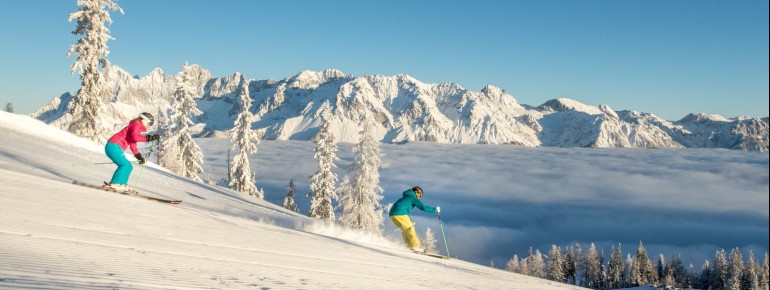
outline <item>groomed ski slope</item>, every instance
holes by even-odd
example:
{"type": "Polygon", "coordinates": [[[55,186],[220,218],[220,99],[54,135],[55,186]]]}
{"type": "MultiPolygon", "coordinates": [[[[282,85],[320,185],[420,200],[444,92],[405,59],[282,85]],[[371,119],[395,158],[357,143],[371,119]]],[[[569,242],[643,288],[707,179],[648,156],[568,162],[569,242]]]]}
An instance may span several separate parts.
{"type": "Polygon", "coordinates": [[[111,175],[113,166],[83,166],[78,164],[104,161],[101,146],[71,135],[25,116],[0,112],[0,252],[0,289],[32,288],[37,289],[269,289],[580,289],[573,286],[524,276],[456,259],[449,261],[413,254],[397,243],[308,219],[266,202],[245,197],[226,189],[197,183],[178,177],[152,165],[144,169],[136,166],[131,183],[141,174],[139,189],[142,193],[159,197],[184,200],[182,204],[173,206],[69,184],[74,180],[99,183],[111,175]]]}

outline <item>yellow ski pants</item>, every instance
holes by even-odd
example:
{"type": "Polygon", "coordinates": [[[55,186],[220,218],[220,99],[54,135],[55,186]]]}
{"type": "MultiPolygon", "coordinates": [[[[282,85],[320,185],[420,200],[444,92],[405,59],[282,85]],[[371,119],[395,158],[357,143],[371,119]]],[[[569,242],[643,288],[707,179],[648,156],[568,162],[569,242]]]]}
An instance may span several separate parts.
{"type": "Polygon", "coordinates": [[[402,236],[406,244],[411,248],[415,248],[420,247],[420,242],[415,230],[414,224],[410,219],[408,215],[398,215],[396,216],[390,216],[391,221],[399,228],[402,230],[402,236]]]}

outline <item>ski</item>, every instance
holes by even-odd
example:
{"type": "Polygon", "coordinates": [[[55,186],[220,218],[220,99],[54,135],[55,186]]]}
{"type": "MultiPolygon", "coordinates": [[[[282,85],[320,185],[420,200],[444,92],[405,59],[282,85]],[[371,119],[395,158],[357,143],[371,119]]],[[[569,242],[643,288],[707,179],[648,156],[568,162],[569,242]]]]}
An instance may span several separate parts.
{"type": "Polygon", "coordinates": [[[436,258],[440,258],[445,260],[449,260],[451,259],[450,257],[437,254],[433,254],[420,251],[411,251],[418,254],[432,257],[436,258]]]}
{"type": "Polygon", "coordinates": [[[83,182],[77,180],[73,180],[72,184],[105,191],[113,192],[125,195],[137,197],[168,204],[174,205],[178,204],[182,202],[181,200],[172,200],[164,199],[143,195],[138,192],[134,190],[131,192],[122,192],[110,187],[108,183],[105,182],[105,184],[101,186],[83,182]]]}

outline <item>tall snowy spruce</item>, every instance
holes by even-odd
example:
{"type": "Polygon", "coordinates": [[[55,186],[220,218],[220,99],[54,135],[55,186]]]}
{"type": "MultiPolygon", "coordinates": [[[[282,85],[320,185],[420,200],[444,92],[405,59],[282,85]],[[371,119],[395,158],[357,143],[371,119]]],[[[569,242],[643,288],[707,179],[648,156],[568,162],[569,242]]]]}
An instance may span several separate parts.
{"type": "Polygon", "coordinates": [[[177,143],[177,137],[175,131],[178,126],[175,126],[170,116],[172,114],[171,110],[167,111],[160,111],[156,118],[157,128],[158,126],[157,132],[160,136],[160,140],[158,148],[158,164],[173,172],[181,173],[181,162],[179,150],[177,143]]]}
{"type": "Polygon", "coordinates": [[[744,267],[742,254],[739,248],[734,248],[731,252],[729,256],[729,273],[727,281],[727,285],[728,289],[732,289],[741,290],[741,280],[743,275],[743,271],[744,267]]]}
{"type": "Polygon", "coordinates": [[[583,272],[584,276],[583,283],[585,287],[597,289],[600,288],[602,277],[601,270],[602,272],[602,264],[600,261],[600,256],[598,252],[594,243],[591,243],[588,250],[583,258],[584,263],[583,272]]]}
{"type": "Polygon", "coordinates": [[[284,199],[283,202],[283,207],[292,211],[298,213],[299,211],[296,205],[295,198],[296,188],[294,184],[294,179],[291,179],[287,188],[287,194],[284,199]]]}
{"type": "Polygon", "coordinates": [[[171,136],[168,141],[176,141],[171,144],[165,144],[172,148],[167,148],[169,151],[176,152],[176,156],[164,154],[167,161],[171,164],[176,165],[168,169],[190,179],[200,182],[202,182],[201,178],[196,175],[202,172],[203,154],[201,148],[193,141],[190,128],[193,123],[191,117],[202,113],[197,107],[195,98],[200,95],[196,86],[191,66],[186,61],[183,65],[183,69],[176,77],[176,89],[173,95],[173,100],[171,112],[171,136]]]}
{"type": "Polygon", "coordinates": [[[611,255],[610,260],[608,266],[608,288],[613,289],[620,288],[623,284],[623,278],[624,266],[623,259],[622,248],[619,242],[616,249],[614,246],[611,249],[611,255]]]}
{"type": "Polygon", "coordinates": [[[728,262],[726,254],[724,250],[720,249],[715,253],[714,262],[708,281],[708,289],[728,289],[728,282],[730,274],[730,266],[728,262]]]}
{"type": "Polygon", "coordinates": [[[107,41],[113,39],[109,33],[109,29],[104,25],[113,23],[108,11],[124,11],[112,0],[77,0],[79,10],[70,14],[67,21],[77,20],[77,27],[72,33],[78,35],[84,35],[68,50],[68,56],[75,55],[76,60],[71,67],[71,74],[78,72],[81,79],[81,87],[74,97],[68,108],[72,116],[72,120],[68,129],[73,134],[99,142],[104,142],[110,132],[105,128],[100,116],[103,101],[106,96],[106,87],[102,73],[99,68],[108,66],[110,61],[106,58],[109,53],[107,41]]]}
{"type": "Polygon", "coordinates": [[[545,278],[545,263],[543,259],[542,253],[538,250],[534,250],[534,253],[532,247],[530,247],[528,256],[526,260],[527,264],[525,269],[525,273],[530,276],[541,278],[545,278]]]}
{"type": "Polygon", "coordinates": [[[335,185],[337,181],[337,175],[332,171],[336,166],[334,162],[339,159],[336,155],[337,145],[335,137],[331,131],[332,118],[331,113],[331,108],[328,101],[322,105],[321,112],[322,124],[318,133],[315,137],[316,146],[314,150],[314,157],[317,161],[318,171],[309,177],[311,183],[310,186],[311,192],[308,194],[311,198],[310,217],[328,221],[335,221],[334,207],[332,205],[332,200],[337,198],[335,191],[335,185]]]}
{"type": "Polygon", "coordinates": [[[749,250],[749,254],[745,265],[741,282],[741,289],[759,289],[759,266],[756,261],[753,251],[749,250]]]}
{"type": "Polygon", "coordinates": [[[249,95],[249,80],[244,80],[241,85],[240,90],[240,102],[241,112],[236,118],[231,136],[232,148],[238,150],[238,154],[234,157],[230,171],[231,179],[229,185],[231,189],[263,199],[264,195],[262,191],[258,190],[254,182],[249,160],[247,155],[257,153],[257,145],[260,141],[257,133],[251,129],[253,115],[250,111],[252,101],[249,95]]]}
{"type": "Polygon", "coordinates": [[[552,245],[549,254],[550,259],[548,261],[546,265],[547,269],[547,273],[546,277],[550,280],[560,282],[564,282],[565,280],[564,268],[563,263],[563,259],[561,253],[561,249],[555,245],[552,245]]]}
{"type": "Polygon", "coordinates": [[[758,266],[759,270],[756,272],[760,273],[758,275],[758,286],[762,289],[766,289],[770,288],[770,275],[769,270],[770,268],[768,264],[769,262],[768,252],[765,252],[763,260],[762,266],[758,266]]]}
{"type": "Polygon", "coordinates": [[[383,210],[381,204],[383,189],[379,186],[380,178],[379,169],[382,165],[382,151],[379,146],[379,142],[375,140],[371,131],[372,124],[369,117],[365,117],[362,125],[362,129],[359,133],[359,143],[352,148],[356,160],[348,167],[346,181],[341,187],[339,203],[342,211],[339,221],[346,226],[372,232],[379,232],[383,222],[383,210]]]}
{"type": "Polygon", "coordinates": [[[635,256],[633,258],[631,266],[629,272],[629,280],[630,286],[635,287],[646,285],[650,284],[650,278],[651,272],[653,268],[652,263],[649,259],[646,250],[640,240],[635,256]]]}
{"type": "Polygon", "coordinates": [[[517,273],[521,273],[521,266],[519,260],[518,255],[514,254],[512,258],[508,260],[504,269],[511,272],[517,273]]]}
{"type": "Polygon", "coordinates": [[[437,248],[438,242],[433,232],[430,228],[427,228],[425,233],[425,237],[422,242],[425,248],[425,252],[432,254],[437,254],[438,253],[437,248]]]}

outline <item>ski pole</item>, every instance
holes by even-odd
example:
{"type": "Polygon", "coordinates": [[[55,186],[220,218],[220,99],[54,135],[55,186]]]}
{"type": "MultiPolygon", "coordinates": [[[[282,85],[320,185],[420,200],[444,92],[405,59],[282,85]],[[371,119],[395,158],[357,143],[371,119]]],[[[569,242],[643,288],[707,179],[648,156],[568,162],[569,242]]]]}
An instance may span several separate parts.
{"type": "Polygon", "coordinates": [[[445,246],[447,253],[447,257],[451,257],[450,254],[447,243],[444,231],[443,224],[440,217],[440,214],[437,213],[438,218],[440,225],[441,230],[443,239],[445,244],[445,246]]]}
{"type": "MultiPolygon", "coordinates": [[[[139,181],[141,178],[145,169],[146,165],[142,164],[141,168],[140,173],[137,179],[136,180],[133,188],[137,188],[139,181]]],[[[158,141],[154,141],[152,145],[150,147],[151,152],[156,145],[158,141]]],[[[148,157],[149,159],[149,154],[148,157]]]]}
{"type": "MultiPolygon", "coordinates": [[[[398,228],[382,236],[387,236],[400,230],[401,230],[403,229],[398,228]]],[[[410,227],[406,229],[403,230],[406,230],[407,230],[413,227],[415,227],[413,226],[417,224],[414,222],[413,222],[411,227],[410,227]]]]}
{"type": "Polygon", "coordinates": [[[97,162],[81,163],[77,163],[73,162],[72,164],[71,162],[71,166],[85,166],[96,165],[113,164],[113,162],[97,162]]]}
{"type": "Polygon", "coordinates": [[[387,236],[400,230],[401,230],[400,228],[396,228],[395,230],[389,232],[382,236],[387,236]]]}
{"type": "MultiPolygon", "coordinates": [[[[81,163],[77,163],[73,162],[69,165],[74,166],[84,166],[101,165],[114,164],[114,162],[95,162],[81,163]]],[[[135,163],[138,161],[128,161],[131,162],[135,163]]]]}

